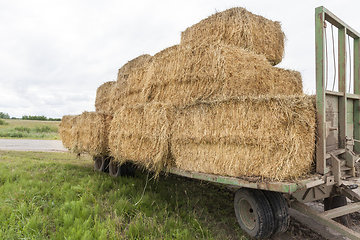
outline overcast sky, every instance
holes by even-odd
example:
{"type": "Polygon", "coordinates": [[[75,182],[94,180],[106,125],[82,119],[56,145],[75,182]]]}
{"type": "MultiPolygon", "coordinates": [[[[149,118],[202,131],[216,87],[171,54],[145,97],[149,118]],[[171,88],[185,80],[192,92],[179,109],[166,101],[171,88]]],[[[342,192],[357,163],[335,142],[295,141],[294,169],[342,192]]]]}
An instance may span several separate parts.
{"type": "Polygon", "coordinates": [[[48,117],[61,117],[68,114],[79,114],[85,111],[94,111],[96,88],[105,82],[116,80],[118,69],[128,61],[142,54],[153,54],[180,42],[180,35],[186,28],[215,13],[233,7],[244,7],[249,11],[275,21],[280,21],[287,38],[285,49],[285,59],[277,66],[297,70],[302,73],[305,93],[315,93],[314,34],[314,12],[316,7],[323,5],[356,30],[360,32],[360,1],[332,0],[325,1],[253,0],[184,0],[180,1],[110,0],[103,1],[87,0],[0,0],[0,112],[8,113],[12,117],[20,117],[24,115],[44,115],[48,117]]]}

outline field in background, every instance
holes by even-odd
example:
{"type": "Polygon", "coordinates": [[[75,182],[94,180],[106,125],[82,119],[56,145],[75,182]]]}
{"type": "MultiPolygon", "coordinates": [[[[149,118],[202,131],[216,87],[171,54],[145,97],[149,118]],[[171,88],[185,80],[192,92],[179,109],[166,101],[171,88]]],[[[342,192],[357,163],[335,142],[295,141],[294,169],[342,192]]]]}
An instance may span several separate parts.
{"type": "Polygon", "coordinates": [[[17,138],[36,139],[59,140],[60,138],[58,131],[58,127],[61,121],[43,121],[31,120],[9,119],[0,119],[6,124],[0,124],[0,138],[17,138]]]}
{"type": "Polygon", "coordinates": [[[92,158],[85,155],[78,159],[74,155],[67,153],[49,153],[0,151],[0,239],[177,239],[246,239],[237,223],[233,208],[233,193],[229,190],[216,185],[171,175],[167,176],[160,175],[158,179],[153,179],[150,173],[146,189],[147,173],[139,170],[134,178],[120,177],[114,178],[107,174],[94,171],[92,158]]]}

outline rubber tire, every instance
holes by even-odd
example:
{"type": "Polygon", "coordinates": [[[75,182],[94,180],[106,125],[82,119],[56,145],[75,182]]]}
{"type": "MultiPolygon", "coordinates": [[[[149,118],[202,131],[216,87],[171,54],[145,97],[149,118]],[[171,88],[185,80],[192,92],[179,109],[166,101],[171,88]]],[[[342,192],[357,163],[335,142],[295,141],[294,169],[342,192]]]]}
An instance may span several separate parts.
{"type": "Polygon", "coordinates": [[[135,173],[136,165],[131,162],[124,163],[126,164],[126,175],[130,177],[135,177],[135,173]]]}
{"type": "Polygon", "coordinates": [[[101,171],[102,163],[102,156],[93,156],[94,164],[94,169],[97,171],[101,171]]]}
{"type": "Polygon", "coordinates": [[[120,165],[116,162],[115,161],[111,161],[109,165],[109,174],[114,177],[123,176],[125,176],[127,171],[126,170],[126,165],[124,164],[120,165]]]}
{"type": "Polygon", "coordinates": [[[235,194],[234,202],[234,206],[236,217],[241,228],[245,231],[251,236],[257,238],[266,238],[270,236],[273,232],[274,228],[274,219],[273,212],[271,208],[270,204],[265,195],[261,190],[245,188],[239,188],[235,194]],[[249,215],[253,219],[248,219],[249,225],[253,224],[255,226],[247,226],[246,219],[249,215]],[[246,213],[248,216],[245,216],[246,213]]]}
{"type": "Polygon", "coordinates": [[[93,159],[95,163],[94,164],[94,168],[96,171],[107,172],[109,171],[109,166],[110,158],[108,156],[104,156],[102,155],[100,156],[94,156],[93,159]]]}
{"type": "Polygon", "coordinates": [[[286,232],[289,226],[290,222],[289,208],[286,200],[282,194],[278,192],[270,191],[263,191],[269,202],[274,216],[274,227],[273,234],[278,234],[286,232]]]}
{"type": "MultiPolygon", "coordinates": [[[[332,196],[334,197],[325,198],[324,201],[324,211],[325,211],[340,207],[345,206],[347,205],[347,201],[345,196],[332,196]]],[[[350,226],[350,223],[349,214],[345,214],[347,215],[340,216],[336,218],[334,218],[334,220],[348,227],[350,226]]]]}

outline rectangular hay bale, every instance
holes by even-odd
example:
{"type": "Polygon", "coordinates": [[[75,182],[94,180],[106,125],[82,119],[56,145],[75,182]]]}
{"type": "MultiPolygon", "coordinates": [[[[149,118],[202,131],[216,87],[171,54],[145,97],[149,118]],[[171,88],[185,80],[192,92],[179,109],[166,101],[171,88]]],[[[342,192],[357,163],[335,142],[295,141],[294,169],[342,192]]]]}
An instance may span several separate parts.
{"type": "Polygon", "coordinates": [[[71,135],[72,141],[73,142],[71,150],[76,153],[84,153],[86,152],[93,156],[104,155],[109,154],[109,147],[108,143],[109,131],[110,124],[113,117],[103,112],[88,112],[84,111],[81,115],[77,115],[73,126],[68,134],[71,135]]]}
{"type": "Polygon", "coordinates": [[[115,161],[122,163],[130,160],[151,170],[158,172],[162,170],[171,163],[169,161],[169,141],[170,127],[172,120],[171,107],[160,103],[153,103],[149,104],[142,104],[123,106],[115,115],[111,124],[110,137],[109,142],[111,153],[114,157],[115,161]]]}
{"type": "Polygon", "coordinates": [[[257,54],[265,55],[269,62],[273,65],[278,64],[283,59],[285,35],[281,29],[281,25],[279,22],[269,20],[261,16],[253,14],[244,8],[236,7],[214,14],[207,18],[192,26],[187,28],[181,35],[181,45],[188,45],[192,46],[207,43],[215,43],[220,42],[249,50],[257,54]]]}
{"type": "Polygon", "coordinates": [[[198,101],[221,99],[226,97],[239,96],[279,95],[294,95],[303,93],[301,74],[296,71],[283,69],[271,66],[264,56],[255,54],[238,47],[219,43],[217,44],[206,44],[191,47],[187,46],[174,46],[157,54],[153,57],[153,61],[149,65],[145,78],[146,84],[143,93],[145,101],[150,101],[161,102],[178,105],[186,105],[198,101]]]}
{"type": "Polygon", "coordinates": [[[62,120],[59,125],[59,134],[61,138],[63,146],[66,148],[70,150],[73,148],[73,144],[74,139],[72,137],[71,133],[72,127],[76,125],[76,121],[77,117],[76,115],[64,115],[62,118],[62,120]]]}
{"type": "Polygon", "coordinates": [[[198,172],[236,177],[259,177],[279,181],[298,178],[309,173],[313,162],[315,146],[315,110],[313,98],[308,96],[280,96],[278,97],[253,97],[233,98],[217,101],[197,103],[183,108],[175,113],[171,137],[171,153],[174,158],[176,166],[181,169],[198,172]]]}
{"type": "Polygon", "coordinates": [[[115,81],[104,82],[101,86],[99,86],[96,93],[95,106],[95,111],[98,112],[102,111],[110,114],[111,110],[111,104],[112,98],[111,100],[112,95],[111,94],[112,90],[115,86],[118,83],[115,81]]]}

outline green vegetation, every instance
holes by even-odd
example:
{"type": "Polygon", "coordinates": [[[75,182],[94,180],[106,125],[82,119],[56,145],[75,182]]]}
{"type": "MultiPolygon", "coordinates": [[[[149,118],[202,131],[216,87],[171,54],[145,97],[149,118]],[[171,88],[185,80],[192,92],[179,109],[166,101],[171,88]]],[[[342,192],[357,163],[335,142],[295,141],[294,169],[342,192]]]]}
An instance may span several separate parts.
{"type": "Polygon", "coordinates": [[[4,120],[0,119],[0,134],[0,138],[16,138],[39,139],[59,139],[58,128],[60,122],[52,121],[48,122],[42,121],[26,120],[12,119],[8,119],[4,120]],[[3,125],[1,122],[4,122],[3,125]]]}
{"type": "Polygon", "coordinates": [[[45,116],[38,116],[24,115],[23,117],[22,115],[22,120],[32,120],[47,121],[61,121],[61,118],[48,118],[45,116]]]}
{"type": "Polygon", "coordinates": [[[0,125],[7,125],[10,124],[5,121],[6,120],[1,119],[0,120],[0,125]]]}
{"type": "Polygon", "coordinates": [[[0,112],[0,118],[5,119],[10,119],[10,118],[9,114],[2,112],[0,112]]]}
{"type": "Polygon", "coordinates": [[[246,239],[237,223],[233,209],[233,193],[227,189],[209,183],[197,181],[172,175],[162,176],[155,180],[151,176],[144,191],[147,180],[147,174],[139,170],[134,178],[120,177],[114,178],[107,174],[94,171],[92,159],[88,156],[83,156],[79,159],[67,153],[47,153],[0,151],[0,239],[242,239],[246,239]]]}

